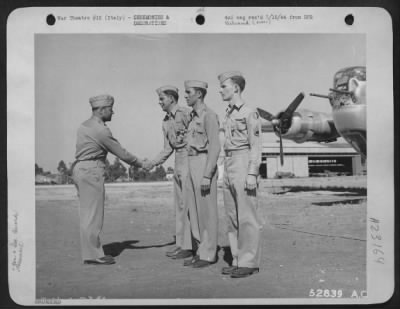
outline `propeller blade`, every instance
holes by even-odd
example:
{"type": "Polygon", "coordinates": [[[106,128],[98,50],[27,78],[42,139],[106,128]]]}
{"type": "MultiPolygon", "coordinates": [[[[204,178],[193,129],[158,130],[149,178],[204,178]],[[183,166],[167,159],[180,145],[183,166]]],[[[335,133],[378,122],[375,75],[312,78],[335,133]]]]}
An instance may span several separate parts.
{"type": "Polygon", "coordinates": [[[282,137],[280,130],[278,130],[279,134],[280,148],[280,161],[282,167],[284,164],[283,150],[282,137]]]}
{"type": "Polygon", "coordinates": [[[291,118],[294,112],[303,100],[305,96],[304,92],[301,92],[290,104],[285,111],[282,116],[290,116],[290,118],[291,118]]]}
{"type": "Polygon", "coordinates": [[[280,116],[281,124],[280,123],[281,131],[284,133],[290,128],[293,114],[304,98],[305,96],[303,92],[301,92],[290,104],[287,108],[280,116]]]}
{"type": "Polygon", "coordinates": [[[261,117],[271,122],[274,118],[274,116],[270,113],[262,109],[258,108],[257,109],[257,110],[261,117]]]}

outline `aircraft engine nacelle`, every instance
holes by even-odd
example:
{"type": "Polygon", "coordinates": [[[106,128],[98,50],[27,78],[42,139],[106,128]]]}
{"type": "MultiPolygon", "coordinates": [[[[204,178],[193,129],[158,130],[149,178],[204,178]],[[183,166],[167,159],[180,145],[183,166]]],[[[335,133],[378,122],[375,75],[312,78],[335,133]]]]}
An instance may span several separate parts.
{"type": "Polygon", "coordinates": [[[307,141],[328,142],[332,142],[336,140],[339,135],[333,124],[332,118],[330,118],[327,114],[319,112],[314,112],[307,110],[299,110],[293,114],[291,125],[287,130],[282,132],[282,138],[289,139],[294,141],[298,143],[302,143],[307,141]]]}

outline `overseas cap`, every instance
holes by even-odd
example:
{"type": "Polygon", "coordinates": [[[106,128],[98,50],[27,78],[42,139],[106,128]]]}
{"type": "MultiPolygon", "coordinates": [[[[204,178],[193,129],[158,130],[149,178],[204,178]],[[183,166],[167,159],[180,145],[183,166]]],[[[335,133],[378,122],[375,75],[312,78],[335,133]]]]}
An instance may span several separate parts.
{"type": "Polygon", "coordinates": [[[196,80],[188,80],[184,82],[185,89],[192,88],[202,88],[206,90],[208,86],[209,85],[205,82],[196,80]]]}
{"type": "Polygon", "coordinates": [[[114,98],[110,95],[104,94],[106,95],[100,95],[91,97],[89,100],[90,104],[91,104],[92,108],[100,107],[111,106],[114,104],[114,98]]]}
{"type": "Polygon", "coordinates": [[[222,83],[226,80],[232,77],[236,76],[243,77],[242,73],[238,71],[228,71],[230,72],[226,72],[219,75],[218,78],[220,82],[221,83],[222,83]]]}
{"type": "Polygon", "coordinates": [[[163,86],[157,89],[156,90],[157,94],[159,95],[163,92],[167,90],[176,92],[178,95],[178,88],[170,85],[165,85],[167,86],[163,86]]]}

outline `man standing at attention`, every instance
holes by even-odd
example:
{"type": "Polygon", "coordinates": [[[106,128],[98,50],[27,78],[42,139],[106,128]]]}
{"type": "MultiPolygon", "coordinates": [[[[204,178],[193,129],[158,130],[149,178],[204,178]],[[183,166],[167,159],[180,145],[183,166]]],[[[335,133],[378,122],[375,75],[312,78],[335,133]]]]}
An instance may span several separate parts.
{"type": "Polygon", "coordinates": [[[218,77],[220,84],[220,93],[224,101],[228,102],[229,106],[223,124],[223,129],[225,136],[224,150],[225,152],[223,193],[224,191],[224,202],[227,218],[228,237],[233,258],[232,266],[222,268],[222,274],[229,275],[233,278],[240,278],[249,276],[259,271],[260,257],[260,241],[262,225],[257,214],[257,177],[259,173],[259,167],[261,160],[261,123],[257,112],[245,104],[241,96],[245,86],[245,79],[239,71],[222,73],[218,77]]]}
{"type": "Polygon", "coordinates": [[[189,166],[189,175],[187,183],[187,190],[189,205],[189,211],[191,227],[193,235],[199,230],[201,238],[197,240],[198,246],[195,256],[189,260],[185,260],[184,265],[196,268],[201,268],[206,267],[216,262],[217,239],[218,227],[217,198],[217,162],[220,151],[219,130],[219,122],[216,113],[206,106],[204,99],[207,93],[207,83],[200,81],[185,81],[185,96],[188,106],[192,108],[191,117],[187,138],[188,144],[189,166]]]}
{"type": "Polygon", "coordinates": [[[192,246],[190,224],[188,214],[188,208],[186,194],[184,187],[187,181],[188,169],[188,160],[186,135],[190,119],[190,109],[186,107],[182,107],[177,104],[179,97],[177,88],[173,86],[163,86],[156,90],[159,97],[159,104],[166,114],[162,124],[162,128],[164,136],[164,149],[152,160],[144,164],[144,168],[150,170],[155,166],[164,163],[170,156],[175,151],[174,186],[174,197],[176,224],[176,246],[172,250],[167,252],[167,256],[176,259],[187,258],[192,256],[192,246]]]}
{"type": "Polygon", "coordinates": [[[76,160],[73,167],[73,177],[78,193],[80,204],[79,214],[80,218],[80,238],[82,259],[85,264],[93,264],[106,265],[115,263],[114,257],[109,256],[105,256],[100,240],[99,236],[103,226],[104,216],[104,211],[105,189],[104,185],[105,177],[105,162],[108,151],[128,164],[141,167],[144,163],[133,155],[126,151],[112,135],[110,130],[105,123],[112,120],[114,99],[111,95],[99,95],[89,99],[92,109],[92,117],[82,123],[77,132],[76,155],[76,160]]]}

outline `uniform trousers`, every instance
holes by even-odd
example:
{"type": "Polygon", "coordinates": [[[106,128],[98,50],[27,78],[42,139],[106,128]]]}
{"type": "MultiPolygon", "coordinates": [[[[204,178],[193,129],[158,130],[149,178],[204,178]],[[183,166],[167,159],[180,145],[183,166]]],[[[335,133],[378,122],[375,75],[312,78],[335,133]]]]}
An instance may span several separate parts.
{"type": "Polygon", "coordinates": [[[196,253],[200,258],[202,260],[214,262],[216,259],[218,224],[217,203],[217,173],[215,172],[211,179],[210,191],[206,193],[201,191],[201,184],[207,159],[207,154],[201,153],[194,156],[189,156],[189,175],[186,187],[187,191],[191,229],[195,244],[198,243],[196,253]]]}
{"type": "Polygon", "coordinates": [[[261,251],[261,239],[262,223],[257,214],[257,209],[258,203],[256,190],[252,192],[245,190],[245,184],[248,173],[249,155],[248,151],[231,151],[231,156],[226,156],[224,163],[224,184],[223,188],[224,202],[227,220],[227,232],[233,259],[232,265],[242,267],[258,268],[260,263],[261,251]]]}
{"type": "Polygon", "coordinates": [[[187,191],[185,187],[188,177],[188,156],[187,151],[175,151],[175,165],[173,181],[174,185],[174,201],[175,207],[176,229],[176,246],[181,248],[185,250],[192,250],[192,242],[190,225],[189,216],[189,211],[187,197],[187,191]]]}
{"type": "Polygon", "coordinates": [[[80,220],[80,239],[82,260],[96,259],[104,256],[104,252],[100,240],[100,234],[103,226],[104,218],[104,212],[105,190],[104,184],[105,178],[105,165],[103,161],[99,160],[94,161],[79,161],[75,166],[73,170],[73,177],[78,193],[80,204],[79,212],[80,220]]]}

